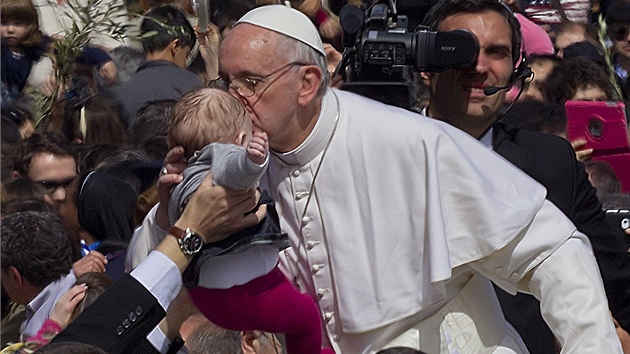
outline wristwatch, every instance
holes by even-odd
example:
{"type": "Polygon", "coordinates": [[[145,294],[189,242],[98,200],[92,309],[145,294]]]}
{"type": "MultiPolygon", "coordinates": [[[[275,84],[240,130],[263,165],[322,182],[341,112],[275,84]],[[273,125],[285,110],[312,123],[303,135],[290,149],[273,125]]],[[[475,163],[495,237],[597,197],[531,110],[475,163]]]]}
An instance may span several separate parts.
{"type": "Polygon", "coordinates": [[[204,245],[204,241],[199,235],[188,228],[184,230],[176,226],[172,226],[169,230],[169,233],[177,237],[179,245],[183,253],[187,255],[193,255],[197,253],[201,250],[204,245]]]}

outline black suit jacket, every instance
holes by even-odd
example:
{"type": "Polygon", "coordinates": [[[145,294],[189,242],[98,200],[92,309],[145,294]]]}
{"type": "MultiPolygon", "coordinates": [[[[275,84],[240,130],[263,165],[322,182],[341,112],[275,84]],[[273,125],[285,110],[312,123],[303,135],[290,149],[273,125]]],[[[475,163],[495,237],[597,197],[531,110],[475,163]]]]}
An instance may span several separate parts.
{"type": "MultiPolygon", "coordinates": [[[[624,250],[607,223],[594,189],[588,180],[583,164],[576,160],[574,150],[566,140],[549,134],[528,131],[508,126],[502,123],[496,123],[493,128],[493,149],[502,156],[547,188],[547,199],[559,208],[576,226],[578,230],[587,235],[591,243],[600,269],[611,311],[623,328],[630,330],[630,254],[624,250]]],[[[549,330],[540,317],[537,301],[529,295],[519,295],[515,297],[499,292],[499,297],[507,319],[517,328],[532,353],[553,353],[553,347],[537,350],[543,338],[553,339],[549,330]],[[538,311],[534,318],[525,318],[523,308],[531,308],[533,300],[538,311]],[[541,332],[541,326],[546,329],[541,332]]]]}
{"type": "Polygon", "coordinates": [[[165,315],[165,311],[153,295],[133,277],[127,274],[115,281],[92,305],[88,307],[63,331],[56,336],[51,342],[80,342],[90,344],[100,348],[111,354],[148,353],[158,353],[148,342],[146,337],[159,323],[165,315]]]}

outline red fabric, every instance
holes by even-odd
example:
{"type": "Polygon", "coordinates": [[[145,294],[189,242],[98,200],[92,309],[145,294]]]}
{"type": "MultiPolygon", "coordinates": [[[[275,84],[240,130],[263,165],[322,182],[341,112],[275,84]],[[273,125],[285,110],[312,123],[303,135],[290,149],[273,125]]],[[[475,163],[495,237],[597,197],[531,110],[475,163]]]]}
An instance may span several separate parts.
{"type": "Polygon", "coordinates": [[[317,27],[318,27],[328,19],[329,17],[325,10],[321,8],[320,8],[317,13],[314,21],[317,27]]]}

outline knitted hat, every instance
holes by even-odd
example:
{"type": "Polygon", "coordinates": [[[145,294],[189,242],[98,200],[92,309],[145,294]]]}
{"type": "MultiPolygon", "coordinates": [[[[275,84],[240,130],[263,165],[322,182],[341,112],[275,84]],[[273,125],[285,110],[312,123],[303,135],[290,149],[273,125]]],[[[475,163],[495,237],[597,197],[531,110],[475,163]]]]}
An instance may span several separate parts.
{"type": "Polygon", "coordinates": [[[254,9],[245,14],[237,23],[247,23],[271,30],[295,39],[304,43],[321,53],[325,58],[326,54],[319,33],[308,17],[299,11],[283,5],[265,5],[254,9]]]}
{"type": "Polygon", "coordinates": [[[616,22],[630,22],[630,1],[618,0],[614,0],[609,6],[606,12],[606,22],[609,24],[616,22]]]}

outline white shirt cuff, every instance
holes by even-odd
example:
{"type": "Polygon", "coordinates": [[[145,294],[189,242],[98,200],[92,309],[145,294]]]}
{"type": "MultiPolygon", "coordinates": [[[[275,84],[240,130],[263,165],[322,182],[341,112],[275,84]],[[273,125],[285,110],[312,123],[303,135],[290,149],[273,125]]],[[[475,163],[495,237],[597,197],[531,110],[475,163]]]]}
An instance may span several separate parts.
{"type": "Polygon", "coordinates": [[[166,310],[171,302],[177,295],[182,285],[182,279],[178,268],[174,262],[161,252],[157,251],[152,251],[142,263],[130,273],[135,278],[156,298],[162,307],[166,310]]]}
{"type": "Polygon", "coordinates": [[[160,353],[166,353],[170,345],[170,341],[158,326],[147,336],[147,339],[152,346],[160,353]]]}

